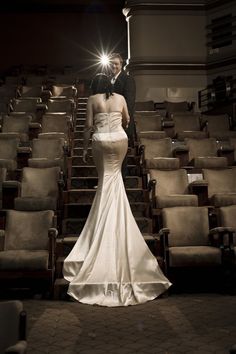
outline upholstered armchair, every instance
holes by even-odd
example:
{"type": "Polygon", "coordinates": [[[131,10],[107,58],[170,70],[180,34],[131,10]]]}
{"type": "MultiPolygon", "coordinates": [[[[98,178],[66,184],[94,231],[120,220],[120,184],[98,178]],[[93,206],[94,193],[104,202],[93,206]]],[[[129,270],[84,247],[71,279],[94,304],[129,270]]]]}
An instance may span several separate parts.
{"type": "Polygon", "coordinates": [[[12,171],[16,170],[17,166],[17,151],[19,144],[19,139],[13,138],[0,138],[0,167],[5,167],[8,171],[12,171]]]}
{"type": "Polygon", "coordinates": [[[64,147],[65,147],[63,139],[57,138],[51,139],[53,138],[43,139],[33,139],[32,144],[32,157],[28,159],[28,167],[43,168],[59,166],[65,175],[66,175],[67,164],[66,153],[64,147]]]}
{"type": "Polygon", "coordinates": [[[39,168],[29,167],[25,167],[22,171],[22,176],[20,189],[19,196],[15,199],[14,204],[16,210],[32,211],[43,210],[53,210],[59,212],[62,208],[62,192],[64,184],[62,177],[62,173],[60,167],[39,168]]]}
{"type": "Polygon", "coordinates": [[[20,140],[20,141],[23,145],[29,141],[29,126],[31,118],[28,116],[5,116],[3,119],[2,129],[2,133],[0,133],[0,137],[11,138],[15,138],[20,140]]]}
{"type": "Polygon", "coordinates": [[[227,140],[230,138],[236,138],[236,131],[233,130],[232,121],[228,115],[226,114],[221,114],[219,115],[204,115],[203,117],[206,122],[206,125],[209,136],[218,140],[227,140]]]}
{"type": "Polygon", "coordinates": [[[201,207],[190,206],[186,207],[163,208],[162,212],[163,226],[159,233],[161,241],[166,272],[171,279],[177,272],[188,270],[188,277],[194,280],[194,275],[196,270],[210,271],[210,272],[217,276],[217,281],[220,285],[222,281],[221,273],[223,261],[223,235],[225,231],[220,228],[217,228],[210,230],[209,227],[208,207],[201,207]]]}
{"type": "Polygon", "coordinates": [[[207,182],[208,188],[208,199],[209,205],[212,205],[216,207],[231,205],[236,205],[236,168],[225,168],[223,169],[203,169],[202,172],[204,180],[207,182]]]}
{"type": "Polygon", "coordinates": [[[188,155],[189,165],[193,166],[195,169],[210,168],[223,168],[228,166],[228,162],[226,157],[222,156],[218,156],[218,150],[219,152],[218,145],[216,139],[212,138],[194,139],[190,138],[186,138],[185,141],[188,151],[188,155]]]}
{"type": "Polygon", "coordinates": [[[31,212],[27,211],[9,210],[6,212],[5,225],[5,229],[0,232],[1,243],[0,260],[0,276],[2,287],[4,283],[8,287],[14,287],[16,284],[20,287],[24,287],[26,283],[28,287],[34,286],[40,289],[40,280],[52,291],[54,277],[55,263],[55,242],[57,235],[57,231],[55,228],[55,218],[53,210],[35,211],[31,212]]]}
{"type": "Polygon", "coordinates": [[[174,138],[175,138],[182,141],[186,138],[191,138],[198,139],[207,138],[208,136],[206,131],[202,130],[201,122],[201,118],[200,114],[198,114],[189,112],[187,113],[174,113],[172,114],[172,118],[174,125],[174,138]]]}
{"type": "Polygon", "coordinates": [[[26,331],[26,312],[24,311],[22,302],[17,300],[13,300],[9,301],[4,301],[0,302],[0,329],[1,327],[0,336],[0,353],[25,354],[27,350],[26,331]]]}
{"type": "Polygon", "coordinates": [[[139,141],[140,137],[158,139],[165,138],[167,134],[163,131],[162,122],[163,118],[158,114],[157,113],[153,114],[148,114],[144,112],[136,112],[134,117],[136,126],[137,137],[139,141]]]}

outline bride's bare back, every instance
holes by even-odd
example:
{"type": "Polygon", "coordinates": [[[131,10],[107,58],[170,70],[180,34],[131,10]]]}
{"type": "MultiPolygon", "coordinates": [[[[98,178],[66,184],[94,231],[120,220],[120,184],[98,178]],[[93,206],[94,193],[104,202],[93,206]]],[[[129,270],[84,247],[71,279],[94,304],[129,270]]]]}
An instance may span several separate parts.
{"type": "Polygon", "coordinates": [[[93,95],[88,98],[87,106],[86,127],[88,128],[92,126],[93,124],[93,117],[98,113],[103,113],[120,112],[122,115],[123,127],[127,126],[129,122],[129,116],[126,102],[123,96],[115,93],[111,94],[107,100],[105,94],[99,94],[93,95]]]}

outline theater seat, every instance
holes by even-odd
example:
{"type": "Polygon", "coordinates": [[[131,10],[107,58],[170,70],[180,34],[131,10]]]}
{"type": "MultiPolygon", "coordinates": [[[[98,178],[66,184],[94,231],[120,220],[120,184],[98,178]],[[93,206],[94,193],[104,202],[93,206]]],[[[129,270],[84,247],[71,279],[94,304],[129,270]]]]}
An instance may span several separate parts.
{"type": "MultiPolygon", "coordinates": [[[[188,268],[191,269],[199,268],[200,269],[213,268],[218,276],[218,282],[220,282],[219,269],[222,265],[222,252],[220,247],[215,247],[213,244],[212,237],[215,233],[214,229],[211,233],[209,229],[208,211],[208,207],[196,207],[182,207],[166,208],[162,210],[163,228],[160,232],[160,236],[162,240],[164,249],[163,248],[167,274],[171,275],[172,270],[188,268]]],[[[217,236],[218,231],[217,229],[216,234],[217,236]]],[[[189,275],[191,278],[191,271],[189,275]]]]}
{"type": "MultiPolygon", "coordinates": [[[[35,285],[40,289],[41,280],[46,282],[50,289],[52,289],[55,266],[55,240],[57,235],[57,231],[54,227],[55,225],[54,212],[51,210],[29,212],[25,211],[7,210],[6,212],[5,229],[0,232],[1,239],[0,262],[0,276],[1,286],[15,287],[15,281],[19,287],[24,287],[27,280],[36,281],[35,285]]],[[[28,282],[28,287],[32,287],[32,283],[28,282]]]]}
{"type": "Polygon", "coordinates": [[[208,187],[208,194],[209,204],[217,207],[230,205],[234,204],[236,205],[236,168],[229,168],[227,169],[203,169],[202,171],[204,180],[206,180],[208,187]]]}
{"type": "Polygon", "coordinates": [[[27,352],[26,329],[26,313],[24,310],[22,302],[17,300],[11,300],[7,301],[0,301],[0,329],[1,327],[0,336],[0,353],[24,354],[27,352]]]}

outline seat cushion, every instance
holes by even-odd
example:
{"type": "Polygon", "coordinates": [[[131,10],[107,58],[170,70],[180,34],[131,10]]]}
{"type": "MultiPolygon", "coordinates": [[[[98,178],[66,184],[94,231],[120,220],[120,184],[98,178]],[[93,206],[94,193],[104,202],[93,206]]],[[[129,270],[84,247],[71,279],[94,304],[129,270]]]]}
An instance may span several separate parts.
{"type": "Polygon", "coordinates": [[[218,193],[214,195],[210,198],[211,202],[211,204],[217,207],[223,206],[236,205],[236,193],[218,193]]]}
{"type": "Polygon", "coordinates": [[[222,168],[227,167],[228,163],[226,158],[224,157],[216,157],[210,156],[212,157],[196,157],[194,160],[194,166],[197,168],[222,168]]]}
{"type": "Polygon", "coordinates": [[[221,265],[221,249],[209,246],[186,246],[182,247],[169,247],[169,263],[171,267],[186,267],[191,266],[195,267],[208,266],[216,266],[221,265]]]}
{"type": "Polygon", "coordinates": [[[207,132],[203,131],[181,131],[183,132],[178,132],[177,135],[178,140],[185,140],[183,139],[187,138],[202,139],[207,137],[207,132]]]}
{"type": "Polygon", "coordinates": [[[146,168],[151,169],[171,170],[172,170],[180,168],[179,167],[180,163],[178,158],[163,158],[159,157],[161,158],[157,158],[147,159],[145,160],[146,168]]]}
{"type": "Polygon", "coordinates": [[[28,165],[29,167],[40,168],[44,168],[55,167],[59,166],[63,171],[64,169],[64,160],[60,158],[56,158],[52,160],[53,159],[41,158],[32,158],[28,159],[28,165]]]}
{"type": "Polygon", "coordinates": [[[8,250],[0,252],[0,270],[47,270],[48,268],[48,251],[42,250],[34,250],[30,251],[26,250],[8,250]]]}
{"type": "Polygon", "coordinates": [[[198,206],[198,199],[197,195],[176,195],[178,194],[174,195],[158,196],[156,198],[156,206],[159,208],[163,208],[181,206],[198,206]]]}
{"type": "Polygon", "coordinates": [[[57,208],[57,198],[49,197],[19,197],[15,198],[14,203],[15,210],[30,211],[50,210],[56,210],[57,208]]]}
{"type": "Polygon", "coordinates": [[[5,168],[10,171],[14,171],[17,167],[17,164],[15,160],[7,159],[0,159],[0,166],[1,168],[5,168]]]}

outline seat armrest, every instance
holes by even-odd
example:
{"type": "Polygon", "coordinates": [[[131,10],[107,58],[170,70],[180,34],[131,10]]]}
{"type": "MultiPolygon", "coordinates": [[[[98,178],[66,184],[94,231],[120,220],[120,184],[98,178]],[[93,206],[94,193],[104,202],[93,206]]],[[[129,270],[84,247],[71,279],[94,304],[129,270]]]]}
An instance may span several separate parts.
{"type": "Polygon", "coordinates": [[[233,248],[233,234],[235,233],[235,229],[231,227],[215,227],[209,231],[209,241],[211,245],[219,247],[223,249],[229,249],[233,248]]]}
{"type": "Polygon", "coordinates": [[[21,147],[17,147],[17,153],[26,154],[31,154],[32,150],[32,148],[28,146],[19,146],[21,147]]]}
{"type": "Polygon", "coordinates": [[[21,340],[19,341],[14,345],[9,347],[5,350],[5,352],[7,354],[7,353],[12,354],[25,354],[27,351],[27,342],[23,340],[21,340]]]}
{"type": "Polygon", "coordinates": [[[45,112],[48,108],[46,104],[44,103],[37,103],[36,107],[38,111],[39,110],[45,110],[45,112]]]}
{"type": "Polygon", "coordinates": [[[162,127],[165,128],[170,128],[174,127],[174,121],[172,120],[163,120],[162,123],[162,127]]]}
{"type": "Polygon", "coordinates": [[[55,267],[55,247],[56,239],[58,235],[58,230],[55,228],[51,228],[48,230],[49,244],[49,266],[48,264],[49,269],[54,269],[55,267]]]}
{"type": "Polygon", "coordinates": [[[0,251],[3,251],[4,250],[5,236],[5,230],[0,229],[0,251]]]}
{"type": "Polygon", "coordinates": [[[203,180],[198,179],[200,180],[196,180],[190,183],[189,184],[190,187],[194,186],[195,187],[206,187],[208,186],[208,182],[207,181],[202,179],[203,180]]]}
{"type": "Polygon", "coordinates": [[[162,238],[167,238],[170,232],[169,228],[164,228],[160,229],[158,233],[161,239],[162,238]]]}
{"type": "Polygon", "coordinates": [[[189,152],[189,148],[187,146],[181,145],[183,146],[178,146],[174,148],[172,149],[174,150],[172,150],[175,155],[179,153],[187,153],[189,152]]]}

